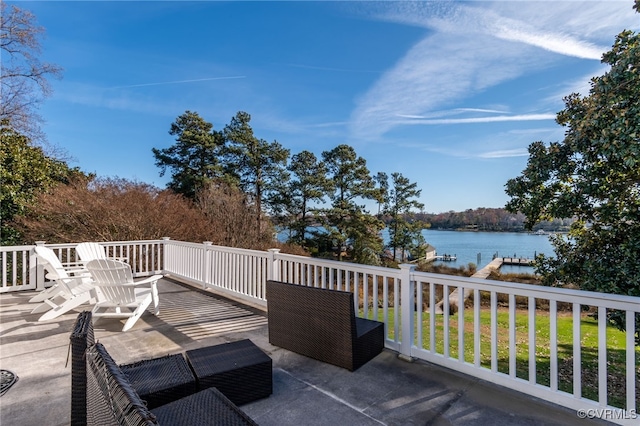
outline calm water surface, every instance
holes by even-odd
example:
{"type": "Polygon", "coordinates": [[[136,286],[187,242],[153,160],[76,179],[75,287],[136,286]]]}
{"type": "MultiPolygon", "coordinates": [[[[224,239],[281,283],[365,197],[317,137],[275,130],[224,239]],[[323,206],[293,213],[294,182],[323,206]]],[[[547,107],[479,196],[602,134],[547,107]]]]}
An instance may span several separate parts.
{"type": "MultiPolygon", "coordinates": [[[[554,251],[547,235],[537,235],[525,233],[491,232],[474,232],[431,230],[423,230],[423,234],[428,244],[436,248],[436,254],[441,255],[446,254],[456,256],[458,260],[443,263],[453,267],[465,266],[471,263],[476,264],[479,269],[487,265],[494,257],[523,257],[532,258],[541,253],[552,256],[554,251]]],[[[511,266],[502,266],[501,272],[523,272],[530,273],[534,270],[529,267],[511,266]]]]}
{"type": "MultiPolygon", "coordinates": [[[[474,263],[480,269],[490,263],[494,257],[521,257],[532,258],[541,253],[552,256],[554,251],[547,235],[539,235],[524,233],[494,232],[475,232],[432,230],[428,229],[422,231],[427,243],[435,247],[437,255],[447,254],[458,257],[456,261],[446,262],[437,262],[453,267],[466,266],[470,263],[474,263]]],[[[500,268],[502,272],[533,273],[533,268],[522,266],[510,266],[506,265],[500,268]]],[[[388,233],[386,229],[382,232],[383,241],[388,242],[388,233]]],[[[287,236],[282,232],[278,234],[279,240],[285,241],[287,236]]]]}

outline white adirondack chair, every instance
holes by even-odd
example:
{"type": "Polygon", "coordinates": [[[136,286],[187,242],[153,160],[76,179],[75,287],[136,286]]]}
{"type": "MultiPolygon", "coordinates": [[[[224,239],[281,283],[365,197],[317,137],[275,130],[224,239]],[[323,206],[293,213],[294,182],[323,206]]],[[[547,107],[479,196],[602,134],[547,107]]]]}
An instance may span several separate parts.
{"type": "Polygon", "coordinates": [[[157,281],[163,275],[156,275],[134,282],[130,265],[120,261],[109,259],[95,259],[88,262],[86,266],[94,279],[94,283],[96,287],[97,301],[92,311],[92,315],[96,321],[101,317],[122,318],[128,318],[124,325],[122,331],[128,331],[142,315],[153,301],[155,315],[159,315],[159,301],[157,287],[157,281]]]}
{"type": "MultiPolygon", "coordinates": [[[[91,260],[96,259],[108,259],[105,247],[95,242],[84,242],[76,245],[76,252],[80,260],[85,263],[91,260]]],[[[115,260],[119,260],[125,262],[127,261],[127,258],[114,258],[115,260]]]]}
{"type": "Polygon", "coordinates": [[[93,288],[92,279],[87,269],[79,265],[71,264],[63,265],[54,252],[48,248],[40,245],[34,248],[38,262],[44,267],[48,279],[55,281],[51,287],[42,291],[28,301],[41,303],[32,310],[32,314],[46,312],[38,320],[42,321],[53,319],[83,304],[91,301],[94,297],[91,291],[93,288]]]}

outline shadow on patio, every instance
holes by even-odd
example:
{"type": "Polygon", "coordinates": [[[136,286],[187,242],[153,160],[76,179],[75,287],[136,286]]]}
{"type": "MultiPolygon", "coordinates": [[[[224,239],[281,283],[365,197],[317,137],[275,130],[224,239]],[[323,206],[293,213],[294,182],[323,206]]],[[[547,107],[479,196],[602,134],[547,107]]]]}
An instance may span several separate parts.
{"type": "MultiPolygon", "coordinates": [[[[310,359],[274,346],[268,343],[267,320],[264,312],[169,279],[162,279],[159,283],[161,303],[159,317],[146,312],[130,331],[123,333],[121,320],[101,319],[95,326],[95,338],[104,344],[117,363],[121,364],[245,338],[250,339],[273,359],[273,394],[269,397],[240,407],[260,425],[538,425],[589,424],[588,420],[579,419],[574,412],[495,385],[420,361],[411,363],[400,360],[395,352],[387,350],[354,372],[310,359]]],[[[27,303],[33,292],[0,294],[0,368],[13,372],[20,378],[0,400],[0,425],[68,425],[70,420],[71,368],[67,364],[69,336],[78,312],[73,311],[49,322],[37,322],[38,314],[30,315],[33,306],[27,303]]],[[[590,424],[605,424],[599,420],[590,424]]]]}

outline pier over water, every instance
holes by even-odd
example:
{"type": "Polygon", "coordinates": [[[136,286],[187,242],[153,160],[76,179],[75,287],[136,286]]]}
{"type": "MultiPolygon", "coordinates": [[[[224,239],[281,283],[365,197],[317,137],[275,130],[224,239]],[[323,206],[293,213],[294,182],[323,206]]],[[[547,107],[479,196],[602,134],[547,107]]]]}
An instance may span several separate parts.
{"type": "Polygon", "coordinates": [[[496,257],[487,265],[480,270],[475,273],[472,277],[485,279],[489,276],[491,272],[499,270],[502,265],[512,265],[531,266],[533,262],[533,259],[524,258],[516,257],[496,257]]]}

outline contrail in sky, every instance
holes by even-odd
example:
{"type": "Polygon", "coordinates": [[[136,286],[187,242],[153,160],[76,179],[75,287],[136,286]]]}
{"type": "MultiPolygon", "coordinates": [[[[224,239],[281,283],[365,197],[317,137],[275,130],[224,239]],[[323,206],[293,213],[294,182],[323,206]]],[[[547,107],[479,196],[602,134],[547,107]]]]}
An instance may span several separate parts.
{"type": "Polygon", "coordinates": [[[227,77],[217,77],[198,79],[185,80],[175,81],[162,82],[150,83],[139,84],[133,85],[119,86],[108,88],[111,89],[115,89],[130,88],[150,86],[164,85],[173,84],[179,84],[197,82],[218,80],[237,79],[246,78],[246,76],[229,76],[227,77]]]}
{"type": "Polygon", "coordinates": [[[503,116],[479,117],[470,118],[436,119],[420,119],[404,121],[397,121],[398,123],[407,124],[454,124],[477,123],[504,122],[511,121],[525,121],[548,120],[555,119],[557,114],[521,114],[523,115],[503,116]]]}

